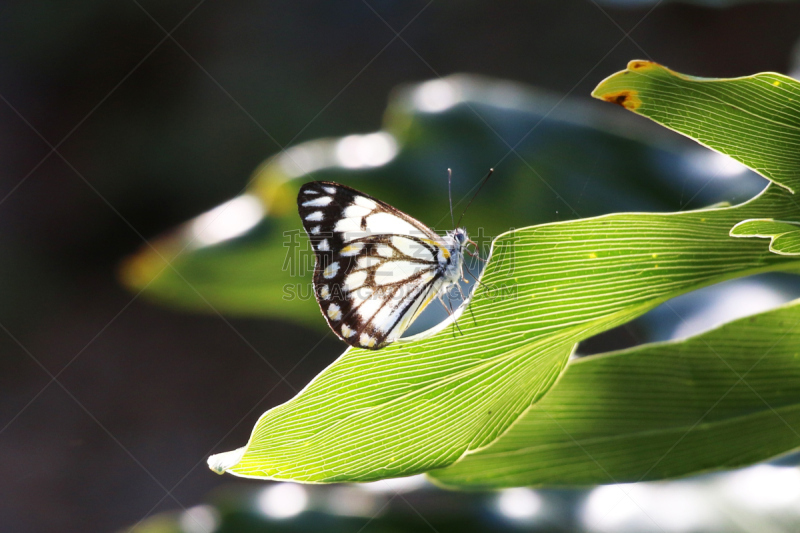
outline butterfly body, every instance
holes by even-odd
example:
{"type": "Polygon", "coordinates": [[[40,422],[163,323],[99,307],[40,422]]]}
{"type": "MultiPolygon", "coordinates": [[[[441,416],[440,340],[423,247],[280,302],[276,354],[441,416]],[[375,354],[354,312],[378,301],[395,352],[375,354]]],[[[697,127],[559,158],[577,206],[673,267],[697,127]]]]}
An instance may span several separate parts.
{"type": "Polygon", "coordinates": [[[449,251],[450,259],[445,262],[441,262],[441,266],[444,279],[450,285],[457,283],[463,274],[463,269],[464,251],[469,241],[466,232],[463,228],[458,228],[452,231],[448,231],[442,239],[445,249],[449,251]]]}
{"type": "Polygon", "coordinates": [[[448,290],[462,277],[465,248],[469,242],[465,229],[459,228],[440,236],[419,221],[383,202],[351,188],[332,182],[311,182],[302,186],[298,195],[298,210],[315,254],[314,289],[322,313],[334,333],[350,345],[361,348],[378,349],[398,339],[430,301],[448,290]]]}

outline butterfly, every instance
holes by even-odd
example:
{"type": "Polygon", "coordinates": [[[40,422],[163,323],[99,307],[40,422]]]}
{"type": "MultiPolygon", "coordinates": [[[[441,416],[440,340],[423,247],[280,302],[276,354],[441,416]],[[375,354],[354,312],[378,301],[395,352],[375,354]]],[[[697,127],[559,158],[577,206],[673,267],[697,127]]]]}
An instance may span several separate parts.
{"type": "Polygon", "coordinates": [[[317,181],[304,184],[298,194],[298,210],[315,255],[314,292],[322,313],[333,332],[351,346],[369,349],[379,349],[398,339],[427,305],[436,297],[440,297],[463,277],[464,256],[471,241],[463,228],[457,228],[441,236],[424,224],[390,205],[362,192],[334,182],[317,181]]]}

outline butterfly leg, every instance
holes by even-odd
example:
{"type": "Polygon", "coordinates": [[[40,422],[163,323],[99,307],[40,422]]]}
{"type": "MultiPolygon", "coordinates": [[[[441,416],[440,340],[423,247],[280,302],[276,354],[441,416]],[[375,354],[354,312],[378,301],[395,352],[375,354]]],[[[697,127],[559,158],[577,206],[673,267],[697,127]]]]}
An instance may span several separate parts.
{"type": "Polygon", "coordinates": [[[460,294],[460,295],[462,302],[466,302],[466,298],[464,294],[460,285],[456,285],[460,294]]]}
{"type": "Polygon", "coordinates": [[[473,275],[468,269],[467,273],[482,287],[486,290],[488,291],[489,289],[489,287],[478,279],[475,275],[473,275]]]}
{"type": "MultiPolygon", "coordinates": [[[[467,300],[460,286],[458,286],[458,287],[463,304],[463,305],[467,305],[467,300]]],[[[474,316],[474,313],[471,307],[467,306],[468,311],[469,310],[473,320],[474,325],[477,325],[477,322],[474,316]]],[[[472,274],[468,270],[466,271],[472,275],[472,274]]],[[[475,278],[476,280],[477,282],[477,278],[475,278]]]]}
{"type": "Polygon", "coordinates": [[[438,300],[439,300],[445,309],[448,314],[448,316],[452,315],[452,311],[451,310],[444,301],[442,297],[441,293],[437,295],[438,300]]]}
{"type": "MultiPolygon", "coordinates": [[[[480,254],[476,251],[471,251],[467,250],[467,254],[474,258],[476,258],[481,261],[485,263],[487,262],[487,260],[480,257],[480,254]]],[[[475,246],[475,247],[477,251],[478,246],[476,242],[470,239],[467,242],[475,246]]]]}
{"type": "MultiPolygon", "coordinates": [[[[438,299],[444,307],[449,316],[452,316],[452,311],[444,301],[442,297],[441,293],[437,295],[438,299]]],[[[455,331],[453,335],[455,339],[455,331]]]]}
{"type": "MultiPolygon", "coordinates": [[[[452,302],[449,295],[449,291],[448,293],[448,297],[449,313],[451,316],[454,312],[452,308],[452,302]]],[[[463,335],[463,333],[460,328],[460,327],[457,322],[457,320],[454,320],[453,324],[460,334],[463,335]]],[[[459,289],[460,292],[460,286],[456,285],[459,289]]],[[[462,294],[462,300],[463,298],[463,292],[462,294]]]]}
{"type": "MultiPolygon", "coordinates": [[[[454,312],[452,308],[452,304],[450,301],[448,295],[448,304],[445,304],[441,292],[438,296],[439,301],[441,302],[449,316],[451,316],[454,312]]],[[[454,321],[454,326],[458,329],[459,333],[463,334],[460,329],[460,326],[458,326],[457,321],[454,321]]],[[[463,292],[462,297],[463,299],[463,292]]],[[[473,318],[474,321],[474,315],[473,318]]],[[[460,291],[460,286],[459,289],[460,291]]]]}

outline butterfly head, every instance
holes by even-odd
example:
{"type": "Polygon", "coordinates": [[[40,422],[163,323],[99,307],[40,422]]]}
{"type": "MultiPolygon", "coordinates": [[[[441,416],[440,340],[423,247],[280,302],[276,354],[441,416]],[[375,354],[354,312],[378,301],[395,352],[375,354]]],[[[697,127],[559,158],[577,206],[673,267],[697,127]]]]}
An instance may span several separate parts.
{"type": "Polygon", "coordinates": [[[461,257],[466,253],[472,256],[477,256],[478,248],[477,243],[469,238],[464,228],[459,228],[447,232],[447,236],[452,244],[451,252],[461,257]],[[475,247],[474,251],[469,251],[468,246],[471,245],[475,247]]]}
{"type": "Polygon", "coordinates": [[[458,245],[460,249],[465,248],[469,241],[465,228],[457,228],[451,232],[448,232],[450,235],[458,245]]]}

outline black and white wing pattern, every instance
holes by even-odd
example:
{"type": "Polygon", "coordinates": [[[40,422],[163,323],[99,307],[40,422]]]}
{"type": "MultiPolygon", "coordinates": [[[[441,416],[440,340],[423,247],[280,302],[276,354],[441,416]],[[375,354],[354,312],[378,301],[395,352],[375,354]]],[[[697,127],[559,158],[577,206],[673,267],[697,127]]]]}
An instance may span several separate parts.
{"type": "Polygon", "coordinates": [[[298,196],[299,213],[315,253],[314,290],[323,315],[331,328],[343,340],[354,347],[378,349],[396,340],[430,301],[461,276],[462,241],[451,236],[440,237],[424,224],[381,201],[346,186],[331,182],[311,182],[302,186],[298,196]]]}

